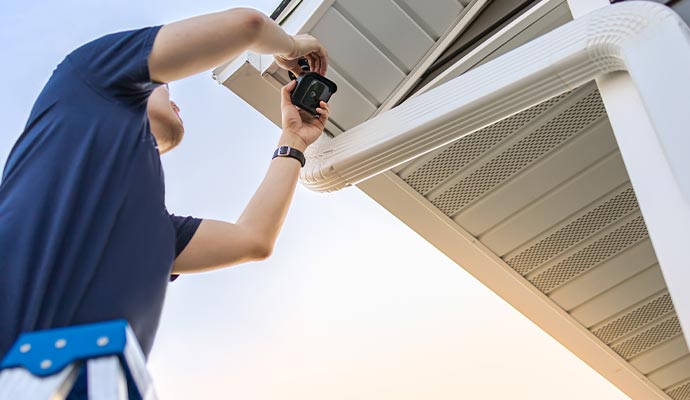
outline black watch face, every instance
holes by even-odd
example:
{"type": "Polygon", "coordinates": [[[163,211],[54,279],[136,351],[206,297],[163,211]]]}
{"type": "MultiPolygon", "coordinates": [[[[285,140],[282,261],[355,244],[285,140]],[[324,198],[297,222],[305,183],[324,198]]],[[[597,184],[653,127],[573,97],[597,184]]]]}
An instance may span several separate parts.
{"type": "Polygon", "coordinates": [[[304,155],[300,150],[286,146],[282,146],[278,148],[274,153],[273,158],[280,157],[288,157],[293,158],[299,161],[303,168],[306,162],[306,159],[304,155]]]}

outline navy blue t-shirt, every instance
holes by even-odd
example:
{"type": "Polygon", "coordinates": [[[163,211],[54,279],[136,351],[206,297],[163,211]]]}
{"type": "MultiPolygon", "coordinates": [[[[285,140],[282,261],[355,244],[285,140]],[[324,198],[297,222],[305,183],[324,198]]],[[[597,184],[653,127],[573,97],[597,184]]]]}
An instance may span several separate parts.
{"type": "Polygon", "coordinates": [[[84,45],[69,55],[56,69],[35,103],[26,126],[7,160],[0,186],[0,357],[5,354],[20,332],[116,319],[128,319],[146,355],[151,349],[174,259],[192,238],[201,220],[169,214],[164,203],[164,180],[158,151],[149,127],[146,109],[148,96],[159,84],[150,81],[148,66],[148,56],[160,26],[109,35],[84,45]]]}

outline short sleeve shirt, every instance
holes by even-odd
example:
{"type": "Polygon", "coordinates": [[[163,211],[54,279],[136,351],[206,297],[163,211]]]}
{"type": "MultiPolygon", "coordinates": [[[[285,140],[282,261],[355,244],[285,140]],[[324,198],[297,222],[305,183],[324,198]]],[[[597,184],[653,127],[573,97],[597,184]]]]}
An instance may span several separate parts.
{"type": "Polygon", "coordinates": [[[159,85],[150,80],[147,60],[160,26],[108,35],[87,44],[72,52],[56,69],[35,103],[24,131],[16,143],[5,166],[0,187],[0,357],[5,354],[20,332],[116,319],[128,319],[146,354],[151,350],[174,260],[190,240],[202,220],[171,215],[166,210],[163,173],[155,140],[150,131],[146,108],[149,95],[159,85]]]}

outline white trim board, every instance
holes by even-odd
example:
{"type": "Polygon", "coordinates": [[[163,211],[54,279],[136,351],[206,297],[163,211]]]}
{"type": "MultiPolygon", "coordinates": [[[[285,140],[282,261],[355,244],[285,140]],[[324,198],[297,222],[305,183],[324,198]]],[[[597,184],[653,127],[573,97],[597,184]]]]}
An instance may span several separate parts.
{"type": "Polygon", "coordinates": [[[426,199],[407,185],[400,177],[389,171],[356,185],[362,190],[403,222],[528,318],[633,399],[670,399],[667,395],[632,366],[602,342],[588,330],[483,245],[474,237],[441,212],[426,199]]]}

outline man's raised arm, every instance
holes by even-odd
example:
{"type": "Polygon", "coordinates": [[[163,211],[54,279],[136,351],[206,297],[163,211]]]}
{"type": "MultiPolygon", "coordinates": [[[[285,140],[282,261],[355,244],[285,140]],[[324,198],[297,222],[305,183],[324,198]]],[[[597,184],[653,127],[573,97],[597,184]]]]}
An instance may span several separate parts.
{"type": "Polygon", "coordinates": [[[296,61],[298,57],[306,57],[310,63],[311,70],[325,75],[327,66],[327,57],[325,49],[319,42],[309,35],[301,35],[291,36],[286,33],[272,20],[258,11],[246,8],[239,8],[196,17],[176,22],[163,26],[156,37],[149,59],[149,70],[151,79],[156,82],[170,82],[208,70],[236,57],[246,50],[251,50],[261,54],[273,54],[281,66],[297,73],[301,72],[296,61]]]}
{"type": "MultiPolygon", "coordinates": [[[[199,227],[189,243],[177,258],[173,267],[174,274],[206,271],[250,261],[265,259],[270,256],[287,214],[294,193],[300,170],[300,162],[292,158],[276,157],[272,161],[263,181],[236,223],[218,221],[204,220],[199,227]]],[[[287,145],[303,151],[321,135],[329,115],[329,105],[322,101],[317,109],[319,115],[317,119],[297,109],[291,101],[290,94],[297,85],[292,81],[281,90],[281,106],[283,131],[278,142],[278,146],[287,145]]]]}

